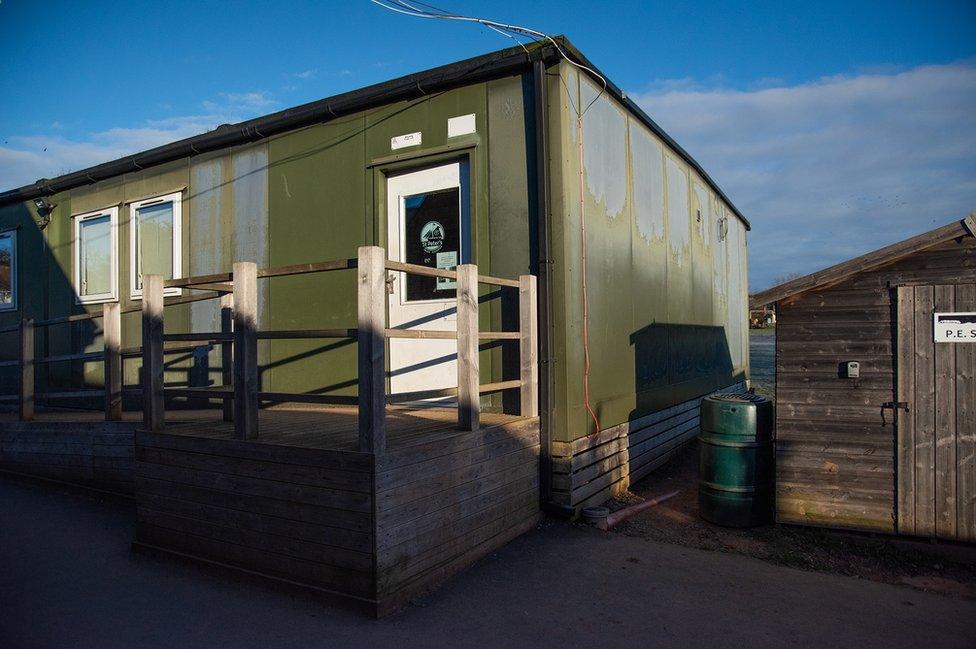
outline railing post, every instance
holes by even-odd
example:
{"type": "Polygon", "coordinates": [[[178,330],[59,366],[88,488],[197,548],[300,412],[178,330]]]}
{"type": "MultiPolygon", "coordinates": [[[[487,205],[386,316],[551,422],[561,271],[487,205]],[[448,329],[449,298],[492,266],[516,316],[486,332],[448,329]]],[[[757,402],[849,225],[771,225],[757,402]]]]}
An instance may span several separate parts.
{"type": "Polygon", "coordinates": [[[35,409],[34,375],[35,343],[34,324],[33,319],[25,318],[20,322],[20,351],[19,356],[20,378],[19,405],[19,417],[21,421],[30,421],[34,419],[35,409]]]}
{"type": "Polygon", "coordinates": [[[238,439],[255,439],[258,435],[258,390],[257,343],[257,265],[253,262],[235,262],[233,266],[233,317],[234,335],[233,358],[234,392],[233,415],[235,434],[238,439]]]}
{"type": "Polygon", "coordinates": [[[104,363],[105,417],[106,421],[117,421],[122,419],[122,369],[121,346],[121,309],[119,303],[104,303],[102,313],[103,325],[104,363]]]}
{"type": "Polygon", "coordinates": [[[519,316],[520,382],[520,414],[524,417],[538,417],[538,338],[537,297],[537,278],[532,275],[521,275],[519,279],[519,316]]]}
{"type": "Polygon", "coordinates": [[[380,454],[385,451],[385,340],[386,318],[386,252],[382,247],[367,246],[358,248],[358,309],[358,363],[359,451],[380,454]]]}
{"type": "Polygon", "coordinates": [[[163,429],[165,417],[164,408],[164,365],[163,344],[164,326],[163,279],[161,275],[145,275],[143,279],[142,312],[143,382],[143,422],[146,429],[155,433],[163,429]]]}
{"type": "MultiPolygon", "coordinates": [[[[221,344],[221,384],[227,389],[234,384],[233,361],[233,342],[225,339],[221,344]]],[[[225,334],[233,334],[233,315],[234,297],[232,293],[225,293],[220,296],[220,314],[221,332],[225,334]]],[[[222,402],[223,422],[233,422],[233,400],[231,396],[224,396],[222,402]]]]}
{"type": "Polygon", "coordinates": [[[480,428],[480,400],[479,335],[478,272],[475,264],[465,264],[457,266],[457,363],[458,385],[458,424],[460,429],[470,431],[480,428]]]}

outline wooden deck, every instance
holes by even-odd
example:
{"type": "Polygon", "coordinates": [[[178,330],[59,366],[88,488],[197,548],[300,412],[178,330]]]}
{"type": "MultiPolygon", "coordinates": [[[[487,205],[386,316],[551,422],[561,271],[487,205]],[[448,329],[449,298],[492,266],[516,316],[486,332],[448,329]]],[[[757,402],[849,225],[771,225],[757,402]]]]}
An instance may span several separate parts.
{"type": "MultiPolygon", "coordinates": [[[[358,413],[355,407],[332,406],[328,407],[277,407],[259,411],[259,437],[251,441],[300,447],[357,451],[358,435],[358,413]]],[[[439,437],[458,433],[456,408],[411,408],[404,406],[387,406],[386,417],[389,449],[393,450],[439,437]]],[[[235,439],[233,423],[223,421],[219,409],[171,409],[166,411],[166,433],[212,439],[235,439]]],[[[0,430],[49,430],[52,425],[60,427],[74,425],[89,427],[105,423],[103,412],[92,410],[45,409],[38,410],[32,422],[19,422],[16,413],[0,413],[0,430]]],[[[481,427],[485,428],[520,420],[518,415],[485,412],[481,416],[481,427]]],[[[125,411],[120,422],[110,422],[116,428],[141,428],[143,414],[139,411],[125,411]]]]}
{"type": "Polygon", "coordinates": [[[389,405],[386,415],[387,444],[378,454],[358,451],[358,412],[352,407],[276,408],[259,411],[258,439],[239,440],[220,410],[168,410],[164,429],[157,432],[144,431],[140,412],[125,412],[122,421],[105,421],[101,411],[38,411],[34,421],[20,422],[13,416],[0,416],[0,469],[135,495],[137,505],[136,544],[312,586],[360,602],[378,616],[393,611],[458,570],[534,526],[539,519],[539,418],[482,412],[478,430],[458,430],[456,408],[413,409],[389,405]]]}
{"type": "MultiPolygon", "coordinates": [[[[299,447],[358,451],[358,410],[354,407],[337,406],[325,408],[279,408],[260,410],[259,415],[259,433],[254,442],[299,447]]],[[[411,408],[400,406],[388,406],[386,411],[387,449],[391,452],[403,447],[459,433],[456,408],[411,408]]],[[[221,421],[220,411],[204,412],[204,416],[189,414],[178,418],[173,416],[180,411],[168,410],[165,433],[212,439],[235,439],[233,423],[221,421]]],[[[519,416],[496,413],[481,413],[481,427],[486,428],[519,420],[519,416]]]]}
{"type": "Polygon", "coordinates": [[[219,411],[201,419],[188,412],[170,418],[162,432],[135,431],[134,474],[137,509],[136,544],[304,584],[358,601],[378,616],[396,610],[416,595],[528,529],[539,520],[539,418],[483,412],[478,430],[458,430],[456,408],[413,409],[389,406],[386,415],[386,445],[382,454],[358,451],[358,412],[352,408],[262,410],[259,415],[259,437],[252,440],[235,439],[232,424],[221,421],[219,411]]]}

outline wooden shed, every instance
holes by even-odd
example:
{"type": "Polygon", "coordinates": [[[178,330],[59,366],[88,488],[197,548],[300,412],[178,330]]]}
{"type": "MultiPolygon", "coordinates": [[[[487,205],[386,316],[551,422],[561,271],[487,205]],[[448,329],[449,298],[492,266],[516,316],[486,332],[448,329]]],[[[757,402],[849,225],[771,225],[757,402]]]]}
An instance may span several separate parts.
{"type": "Polygon", "coordinates": [[[976,240],[976,214],[967,218],[754,295],[751,306],[775,305],[777,316],[776,360],[777,490],[777,521],[967,541],[976,541],[976,240]]]}

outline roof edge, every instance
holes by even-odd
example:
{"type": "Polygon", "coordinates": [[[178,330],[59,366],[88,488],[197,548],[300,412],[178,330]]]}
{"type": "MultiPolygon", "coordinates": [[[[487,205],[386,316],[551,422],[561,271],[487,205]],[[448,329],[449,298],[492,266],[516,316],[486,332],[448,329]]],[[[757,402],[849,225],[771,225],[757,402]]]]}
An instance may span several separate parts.
{"type": "Polygon", "coordinates": [[[564,36],[556,36],[552,40],[508,48],[382,82],[234,124],[222,125],[211,131],[49,179],[40,179],[34,183],[0,193],[0,207],[50,195],[180,159],[262,140],[268,137],[393,102],[407,100],[470,83],[495,78],[527,68],[538,59],[549,65],[562,60],[560,49],[576,62],[592,69],[606,81],[608,93],[622,104],[692,167],[719,196],[749,231],[751,224],[698,162],[588,59],[564,36]]]}
{"type": "Polygon", "coordinates": [[[749,308],[753,309],[780,302],[785,299],[841,281],[857,273],[873,269],[896,261],[918,251],[961,236],[976,236],[976,211],[964,218],[940,227],[801,277],[792,280],[751,295],[749,299],[749,308]]]}
{"type": "Polygon", "coordinates": [[[382,82],[237,123],[222,125],[211,131],[49,179],[43,178],[34,183],[0,193],[0,206],[50,195],[180,159],[254,142],[279,134],[318,123],[323,123],[348,114],[399,101],[407,100],[466,84],[498,77],[526,68],[536,59],[552,64],[561,57],[552,43],[538,43],[504,49],[382,82]]]}
{"type": "MultiPolygon", "coordinates": [[[[658,136],[701,176],[706,183],[711,187],[744,225],[746,229],[751,231],[751,224],[700,164],[637,104],[631,99],[568,40],[560,35],[557,39],[564,50],[577,62],[593,70],[605,80],[607,85],[607,92],[623,105],[658,136]]],[[[592,74],[584,70],[587,75],[593,78],[592,74]]]]}

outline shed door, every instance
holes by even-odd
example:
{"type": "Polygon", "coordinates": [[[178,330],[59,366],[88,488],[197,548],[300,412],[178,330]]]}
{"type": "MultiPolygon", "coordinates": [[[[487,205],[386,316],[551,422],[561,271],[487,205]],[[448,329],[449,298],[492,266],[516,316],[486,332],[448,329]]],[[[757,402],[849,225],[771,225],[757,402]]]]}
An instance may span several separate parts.
{"type": "Polygon", "coordinates": [[[907,405],[909,411],[899,410],[897,422],[897,498],[898,532],[906,534],[972,541],[976,539],[976,342],[935,342],[933,316],[940,312],[976,312],[976,284],[905,286],[897,288],[897,399],[907,405]]]}
{"type": "MultiPolygon", "coordinates": [[[[390,259],[434,268],[451,269],[468,260],[467,238],[470,227],[465,165],[460,161],[390,176],[387,181],[388,254],[390,259]]],[[[392,328],[456,331],[456,290],[454,281],[405,273],[391,274],[392,282],[389,298],[389,320],[392,328]]],[[[435,339],[391,339],[389,344],[390,356],[391,390],[394,394],[457,387],[457,344],[455,340],[435,339]]]]}

